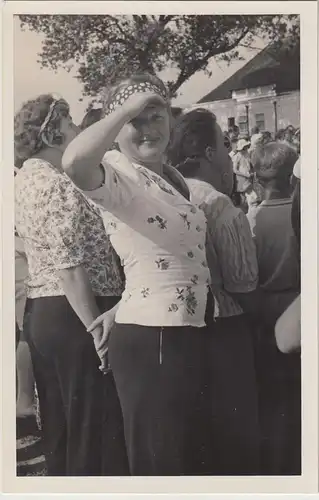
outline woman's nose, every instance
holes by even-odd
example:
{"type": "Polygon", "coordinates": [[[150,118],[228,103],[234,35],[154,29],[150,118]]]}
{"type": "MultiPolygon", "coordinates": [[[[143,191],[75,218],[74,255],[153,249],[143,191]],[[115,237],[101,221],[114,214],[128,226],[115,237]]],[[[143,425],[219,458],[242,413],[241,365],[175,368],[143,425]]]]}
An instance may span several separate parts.
{"type": "Polygon", "coordinates": [[[147,120],[141,124],[140,131],[142,135],[150,136],[155,135],[157,134],[157,130],[155,125],[152,120],[147,120]]]}

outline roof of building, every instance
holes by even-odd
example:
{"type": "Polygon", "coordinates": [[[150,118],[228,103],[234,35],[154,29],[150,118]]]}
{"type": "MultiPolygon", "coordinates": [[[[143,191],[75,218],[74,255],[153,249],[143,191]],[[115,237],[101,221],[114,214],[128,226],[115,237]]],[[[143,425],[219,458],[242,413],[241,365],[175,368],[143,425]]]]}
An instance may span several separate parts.
{"type": "Polygon", "coordinates": [[[232,91],[268,85],[275,85],[277,94],[300,89],[300,45],[292,42],[288,39],[279,47],[274,44],[270,44],[233,75],[216,88],[199,100],[198,103],[228,99],[232,99],[232,91]]]}

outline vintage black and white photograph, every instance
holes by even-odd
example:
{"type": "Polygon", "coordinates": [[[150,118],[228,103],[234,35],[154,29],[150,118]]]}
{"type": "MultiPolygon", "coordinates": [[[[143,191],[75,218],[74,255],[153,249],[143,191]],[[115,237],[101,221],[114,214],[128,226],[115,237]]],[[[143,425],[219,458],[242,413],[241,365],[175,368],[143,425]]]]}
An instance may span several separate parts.
{"type": "Polygon", "coordinates": [[[301,289],[301,195],[304,122],[301,118],[301,14],[292,13],[213,13],[140,13],[136,14],[17,13],[13,17],[13,73],[14,227],[16,476],[73,477],[191,476],[200,477],[301,477],[303,468],[302,452],[301,289]]]}

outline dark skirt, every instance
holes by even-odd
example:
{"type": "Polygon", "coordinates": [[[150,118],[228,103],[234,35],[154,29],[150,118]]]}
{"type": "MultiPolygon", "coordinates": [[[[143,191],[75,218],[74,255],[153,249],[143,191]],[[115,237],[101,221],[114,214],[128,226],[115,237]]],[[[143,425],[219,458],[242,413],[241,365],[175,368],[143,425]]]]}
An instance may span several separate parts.
{"type": "MultiPolygon", "coordinates": [[[[128,474],[128,468],[122,424],[122,415],[112,374],[103,375],[99,369],[100,361],[97,355],[92,338],[64,296],[46,297],[28,300],[27,307],[29,314],[25,334],[30,349],[39,399],[41,420],[48,475],[60,476],[123,475],[128,474]],[[113,461],[113,455],[118,458],[113,461]]],[[[101,312],[113,307],[118,300],[114,297],[98,298],[97,302],[101,312]]]]}

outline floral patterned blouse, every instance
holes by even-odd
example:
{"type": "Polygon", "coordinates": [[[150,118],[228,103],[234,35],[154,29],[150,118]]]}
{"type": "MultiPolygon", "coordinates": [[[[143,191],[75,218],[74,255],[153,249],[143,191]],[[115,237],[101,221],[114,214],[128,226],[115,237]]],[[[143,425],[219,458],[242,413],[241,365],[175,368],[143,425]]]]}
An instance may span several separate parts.
{"type": "Polygon", "coordinates": [[[191,201],[203,209],[207,218],[207,256],[212,279],[212,290],[219,306],[219,317],[227,317],[242,314],[242,309],[229,293],[247,293],[256,289],[258,282],[258,267],[256,250],[247,219],[243,211],[235,207],[229,198],[216,190],[209,184],[203,181],[195,179],[186,179],[191,193],[191,201]]]}
{"type": "Polygon", "coordinates": [[[123,285],[118,257],[111,245],[105,230],[102,218],[95,205],[88,201],[64,173],[59,172],[55,167],[41,159],[28,159],[15,178],[15,201],[16,229],[24,244],[29,266],[29,275],[27,279],[27,297],[32,298],[65,295],[56,271],[82,265],[87,272],[93,291],[96,296],[121,296],[123,285]]]}
{"type": "MultiPolygon", "coordinates": [[[[110,236],[111,242],[121,259],[125,274],[126,285],[116,316],[117,323],[128,323],[153,326],[173,326],[190,325],[198,327],[206,326],[204,319],[210,278],[205,251],[206,221],[204,213],[193,205],[166,180],[148,169],[132,163],[119,151],[109,151],[102,161],[105,174],[105,180],[102,187],[84,193],[105,210],[103,216],[107,232],[110,236]]],[[[174,172],[179,175],[175,169],[168,167],[174,172]]]]}

